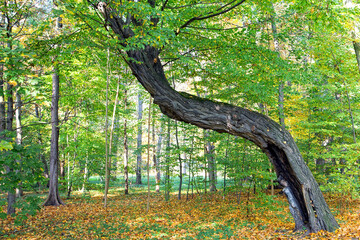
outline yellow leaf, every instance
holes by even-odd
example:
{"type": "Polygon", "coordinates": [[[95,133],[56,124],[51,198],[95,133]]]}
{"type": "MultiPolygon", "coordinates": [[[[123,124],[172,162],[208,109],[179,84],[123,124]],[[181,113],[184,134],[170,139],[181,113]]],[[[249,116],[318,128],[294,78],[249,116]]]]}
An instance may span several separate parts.
{"type": "Polygon", "coordinates": [[[14,81],[12,80],[11,79],[8,83],[8,84],[13,86],[14,87],[18,84],[14,81]]]}

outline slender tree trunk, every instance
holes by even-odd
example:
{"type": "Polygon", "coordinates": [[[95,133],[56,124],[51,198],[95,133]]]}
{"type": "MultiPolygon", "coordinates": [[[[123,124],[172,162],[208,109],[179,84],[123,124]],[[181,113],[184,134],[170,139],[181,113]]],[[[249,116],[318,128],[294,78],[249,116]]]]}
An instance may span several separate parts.
{"type": "MultiPolygon", "coordinates": [[[[1,74],[0,85],[1,89],[0,90],[0,129],[4,130],[5,128],[10,134],[13,130],[13,119],[14,115],[13,96],[13,86],[7,82],[7,91],[6,95],[7,99],[7,116],[4,114],[6,113],[5,106],[5,96],[4,92],[5,82],[11,79],[4,79],[3,71],[1,74]]],[[[4,12],[2,17],[4,29],[6,29],[5,34],[6,41],[3,45],[7,45],[8,50],[12,50],[12,31],[13,25],[12,20],[14,19],[9,18],[9,13],[4,12]]],[[[7,211],[7,215],[15,215],[15,205],[16,199],[15,190],[12,186],[8,189],[7,204],[8,202],[7,211]]],[[[9,162],[5,167],[6,173],[10,175],[13,174],[15,165],[13,162],[9,162]]],[[[15,70],[12,62],[11,55],[8,66],[7,65],[8,70],[15,70]]],[[[8,136],[2,136],[8,140],[8,136]]],[[[2,65],[2,72],[4,69],[4,65],[2,65]]],[[[5,2],[5,7],[7,7],[7,2],[5,2]]],[[[4,154],[12,154],[8,152],[4,154]]]]}
{"type": "MultiPolygon", "coordinates": [[[[65,170],[65,159],[66,157],[64,152],[62,155],[63,157],[60,161],[59,163],[60,167],[60,172],[59,176],[60,174],[60,179],[63,180],[65,179],[65,173],[66,175],[65,170]]],[[[64,150],[64,149],[65,148],[61,149],[64,150]]]]}
{"type": "MultiPolygon", "coordinates": [[[[113,111],[111,123],[109,140],[109,144],[106,144],[108,149],[107,166],[105,187],[105,193],[107,197],[108,192],[111,175],[112,157],[112,147],[114,128],[116,112],[116,108],[118,103],[118,99],[120,86],[120,78],[118,78],[116,94],[113,111]]],[[[108,87],[110,75],[109,71],[109,60],[110,62],[109,55],[109,48],[108,50],[108,68],[107,87],[107,98],[107,108],[106,112],[108,112],[108,87]]],[[[106,130],[108,125],[106,122],[106,130]]],[[[108,137],[108,134],[106,134],[106,137],[108,137]]]]}
{"type": "Polygon", "coordinates": [[[175,125],[175,134],[176,144],[178,151],[179,169],[179,183],[178,198],[180,201],[181,197],[182,186],[183,176],[183,170],[181,154],[180,149],[178,134],[178,124],[176,120],[175,125]]]}
{"type": "MultiPolygon", "coordinates": [[[[7,131],[12,132],[13,130],[13,120],[14,112],[13,103],[14,105],[13,96],[13,89],[12,85],[8,84],[7,85],[7,118],[6,127],[7,131]]],[[[8,200],[7,215],[11,215],[15,214],[15,210],[16,194],[15,188],[13,188],[8,191],[8,200]]],[[[12,173],[14,170],[12,166],[7,166],[6,168],[8,174],[12,173]]]]}
{"type": "Polygon", "coordinates": [[[137,144],[137,152],[138,150],[137,156],[136,175],[136,184],[140,185],[141,184],[142,184],[141,174],[142,166],[142,107],[143,103],[140,92],[138,95],[138,125],[137,144]]]}
{"type": "Polygon", "coordinates": [[[207,192],[207,176],[208,164],[208,160],[206,145],[205,141],[206,137],[206,130],[204,129],[204,145],[205,146],[204,149],[204,161],[205,165],[204,170],[204,194],[208,193],[207,192]]]}
{"type": "MultiPolygon", "coordinates": [[[[49,179],[49,171],[48,164],[45,157],[43,153],[42,145],[43,145],[41,132],[39,129],[38,136],[38,142],[41,147],[39,155],[39,160],[43,163],[44,169],[43,174],[44,172],[44,176],[48,181],[49,179]]],[[[41,112],[41,108],[40,110],[39,107],[36,103],[35,107],[35,111],[36,117],[37,117],[40,122],[42,118],[41,112]]],[[[48,187],[48,184],[47,185],[48,187]]]]}
{"type": "MultiPolygon", "coordinates": [[[[207,141],[205,147],[206,154],[207,158],[208,167],[209,183],[209,191],[212,192],[218,190],[216,189],[215,178],[215,160],[213,155],[214,153],[214,145],[208,140],[207,141]]],[[[210,139],[209,138],[209,132],[207,129],[205,132],[206,139],[210,139]]]]}
{"type": "MultiPolygon", "coordinates": [[[[18,145],[22,145],[22,134],[21,115],[21,109],[22,105],[21,96],[17,89],[16,94],[16,108],[15,112],[16,126],[16,136],[15,143],[18,145]]],[[[16,190],[16,197],[22,197],[23,195],[22,185],[21,181],[18,185],[18,187],[16,190]]],[[[20,166],[21,164],[22,158],[20,155],[20,160],[17,162],[20,166]]],[[[20,172],[18,169],[15,173],[20,174],[20,172]]]]}
{"type": "MultiPolygon", "coordinates": [[[[163,128],[162,124],[161,122],[160,130],[158,134],[158,140],[157,142],[156,151],[153,156],[153,161],[156,172],[156,192],[160,192],[161,173],[160,170],[160,155],[162,142],[163,128]]],[[[153,127],[153,134],[155,134],[155,130],[153,127]]],[[[155,141],[155,136],[154,138],[154,143],[155,141]]]]}
{"type": "Polygon", "coordinates": [[[88,179],[88,163],[89,161],[88,156],[88,152],[86,152],[85,166],[84,169],[83,183],[81,192],[84,193],[86,192],[86,183],[88,179]]]}
{"type": "MultiPolygon", "coordinates": [[[[51,137],[50,160],[49,190],[48,196],[43,206],[54,206],[63,205],[64,203],[60,198],[58,187],[58,178],[59,156],[59,119],[58,115],[59,109],[59,76],[58,69],[55,65],[53,69],[52,82],[52,92],[51,115],[51,120],[52,128],[51,137]]],[[[56,27],[59,32],[62,27],[62,18],[58,16],[56,23],[56,27]]],[[[59,47],[58,45],[54,47],[59,47]]]]}
{"type": "MultiPolygon", "coordinates": [[[[1,61],[0,66],[0,139],[3,138],[2,133],[6,128],[6,113],[5,100],[5,96],[4,89],[5,87],[4,82],[5,84],[4,75],[4,65],[3,61],[1,61]]],[[[1,24],[5,24],[5,14],[2,14],[1,18],[2,20],[1,24]]],[[[1,48],[3,48],[5,47],[5,43],[3,42],[0,43],[1,48]]],[[[1,58],[0,56],[0,60],[4,60],[1,58]]]]}
{"type": "MultiPolygon", "coordinates": [[[[78,134],[79,134],[77,130],[77,125],[74,125],[74,150],[72,160],[72,166],[70,170],[70,158],[69,156],[68,163],[68,170],[72,177],[68,178],[68,187],[67,198],[70,198],[71,193],[73,188],[72,189],[73,183],[73,174],[75,170],[75,165],[77,157],[77,142],[78,134]]],[[[76,114],[76,108],[75,110],[75,116],[76,114]]],[[[70,176],[69,174],[68,176],[70,176]]]]}
{"type": "MultiPolygon", "coordinates": [[[[124,190],[126,195],[129,194],[129,185],[128,166],[128,147],[127,128],[127,119],[125,116],[124,121],[124,174],[125,186],[125,190],[124,190]]],[[[127,90],[125,85],[124,100],[124,112],[127,113],[127,106],[128,102],[127,97],[127,90]]]]}
{"type": "Polygon", "coordinates": [[[105,183],[104,202],[104,206],[106,209],[107,205],[107,193],[108,195],[110,172],[109,156],[108,133],[108,103],[109,83],[109,69],[110,55],[110,51],[108,47],[107,52],[107,68],[106,87],[106,106],[105,125],[105,152],[106,156],[105,163],[105,183]]]}
{"type": "Polygon", "coordinates": [[[225,152],[225,160],[226,162],[224,164],[224,172],[223,187],[223,198],[225,198],[226,194],[226,183],[227,169],[228,153],[229,149],[229,145],[230,135],[228,135],[227,142],[227,144],[225,152]]]}
{"type": "Polygon", "coordinates": [[[151,109],[152,99],[151,96],[149,101],[148,118],[148,131],[147,148],[147,180],[148,190],[147,207],[147,212],[149,211],[150,207],[150,140],[151,132],[150,134],[151,118],[151,109]]]}
{"type": "MultiPolygon", "coordinates": [[[[70,153],[68,150],[67,157],[67,191],[70,192],[71,186],[71,180],[72,176],[71,176],[72,174],[70,160],[70,153]]],[[[69,141],[69,136],[67,133],[66,138],[66,143],[68,148],[70,148],[69,141]]]]}
{"type": "Polygon", "coordinates": [[[1,134],[6,128],[6,113],[5,102],[4,85],[3,72],[4,68],[2,63],[0,66],[0,140],[3,136],[1,134]]]}
{"type": "Polygon", "coordinates": [[[193,179],[191,178],[193,174],[193,161],[192,157],[194,145],[194,136],[192,136],[191,145],[191,150],[189,156],[189,171],[188,186],[187,190],[186,199],[187,200],[189,199],[188,194],[189,196],[190,185],[193,186],[193,182],[192,184],[193,179]]]}
{"type": "Polygon", "coordinates": [[[59,163],[58,152],[59,130],[58,106],[59,100],[59,75],[55,67],[52,79],[52,96],[51,113],[52,131],[51,138],[50,161],[49,189],[48,197],[43,205],[48,206],[56,206],[64,204],[60,197],[58,187],[58,169],[59,163]]]}
{"type": "Polygon", "coordinates": [[[170,198],[170,191],[171,187],[170,182],[170,144],[171,140],[170,133],[170,127],[171,121],[170,123],[170,118],[168,118],[167,127],[167,136],[166,147],[165,166],[165,199],[167,202],[170,198]]]}
{"type": "MultiPolygon", "coordinates": [[[[279,92],[278,98],[279,118],[279,122],[282,127],[285,128],[285,124],[284,103],[284,84],[282,79],[281,77],[280,82],[278,88],[278,94],[279,92]]],[[[271,16],[271,24],[275,51],[277,52],[279,57],[280,57],[280,48],[278,40],[276,23],[275,20],[275,16],[271,16]]]]}

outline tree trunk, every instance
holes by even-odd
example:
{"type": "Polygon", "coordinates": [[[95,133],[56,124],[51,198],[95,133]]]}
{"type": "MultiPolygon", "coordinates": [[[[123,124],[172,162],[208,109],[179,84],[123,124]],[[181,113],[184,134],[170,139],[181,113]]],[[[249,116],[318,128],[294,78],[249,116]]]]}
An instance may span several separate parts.
{"type": "Polygon", "coordinates": [[[183,179],[183,175],[182,160],[181,155],[179,142],[178,135],[178,124],[179,123],[175,122],[175,134],[176,144],[178,151],[179,169],[179,182],[178,197],[179,201],[181,199],[182,183],[183,179]]]}
{"type": "MultiPolygon", "coordinates": [[[[169,84],[163,71],[163,67],[159,58],[159,51],[153,47],[148,46],[141,50],[128,51],[128,56],[134,60],[128,62],[133,73],[144,87],[151,95],[154,99],[154,103],[158,104],[162,112],[171,118],[198,126],[205,129],[211,129],[221,133],[229,133],[236,136],[240,136],[253,142],[267,155],[273,164],[279,180],[283,186],[289,201],[292,212],[296,225],[296,230],[306,229],[311,232],[316,232],[322,230],[333,231],[339,227],[327,205],[316,181],[303,159],[295,142],[289,132],[281,126],[269,118],[259,113],[242,108],[223,103],[216,102],[204,99],[185,93],[181,93],[174,90],[169,84]]],[[[113,26],[115,32],[117,26],[113,26]]]]}
{"type": "MultiPolygon", "coordinates": [[[[42,150],[40,148],[39,159],[43,164],[44,165],[44,169],[43,174],[44,172],[44,176],[47,180],[49,177],[49,171],[47,162],[42,150]]],[[[42,118],[41,113],[41,109],[39,109],[39,107],[36,103],[35,107],[35,111],[36,117],[37,117],[40,122],[42,118]]],[[[40,131],[39,129],[38,136],[38,142],[41,147],[43,144],[42,140],[42,136],[40,131]]]]}
{"type": "MultiPolygon", "coordinates": [[[[159,57],[160,51],[153,46],[145,46],[141,49],[127,51],[128,58],[127,63],[138,80],[154,99],[154,103],[158,105],[163,113],[174,119],[195,125],[205,129],[211,129],[221,133],[228,133],[236,136],[240,136],[253,142],[268,156],[273,165],[279,180],[290,203],[290,210],[294,218],[296,230],[306,229],[311,232],[317,232],[321,230],[333,231],[339,227],[323,197],[319,187],[312,174],[303,159],[295,142],[289,132],[280,125],[262,114],[228,104],[211,101],[188,94],[175,91],[169,84],[164,72],[163,66],[159,57]]],[[[105,19],[121,41],[135,35],[130,28],[123,28],[124,23],[119,16],[113,15],[105,19]]],[[[110,9],[100,7],[99,11],[105,16],[110,13],[110,9]]]]}
{"type": "MultiPolygon", "coordinates": [[[[107,176],[105,185],[106,197],[108,193],[108,192],[111,175],[112,157],[112,146],[114,131],[115,120],[117,104],[118,104],[118,99],[120,87],[120,78],[119,76],[117,83],[117,88],[116,93],[113,110],[112,119],[110,130],[110,137],[108,147],[107,167],[107,176]]],[[[107,83],[109,83],[109,81],[110,75],[109,77],[110,72],[110,68],[109,63],[110,58],[109,53],[109,48],[108,51],[108,72],[107,83]]],[[[108,85],[107,87],[107,100],[108,98],[108,85]]],[[[107,107],[108,109],[108,105],[107,103],[107,107]]]]}
{"type": "MultiPolygon", "coordinates": [[[[14,105],[13,96],[13,87],[8,82],[7,87],[7,116],[6,127],[7,131],[12,132],[13,130],[13,122],[14,112],[13,103],[14,105]]],[[[11,188],[8,192],[8,200],[7,215],[11,215],[15,214],[15,207],[16,197],[15,188],[11,188]]],[[[6,169],[8,174],[12,173],[14,171],[13,167],[7,165],[6,169]]]]}
{"type": "Polygon", "coordinates": [[[136,175],[136,184],[142,184],[141,176],[142,162],[142,104],[143,104],[140,92],[138,95],[138,125],[137,144],[137,152],[138,150],[137,156],[136,175]]]}
{"type": "MultiPolygon", "coordinates": [[[[208,165],[209,183],[209,191],[212,192],[218,190],[216,189],[215,174],[215,160],[213,155],[215,146],[208,140],[207,141],[205,146],[205,150],[207,158],[208,165]]],[[[206,139],[210,138],[209,137],[209,134],[208,129],[205,133],[206,139]]]]}
{"type": "Polygon", "coordinates": [[[226,179],[227,173],[228,157],[229,145],[230,135],[228,135],[226,147],[225,152],[225,156],[224,171],[223,188],[223,197],[225,200],[226,192],[226,179]]]}
{"type": "MultiPolygon", "coordinates": [[[[5,88],[4,81],[5,83],[4,76],[4,65],[3,60],[0,56],[1,63],[0,64],[0,140],[3,136],[1,134],[6,128],[6,114],[5,101],[4,86],[5,88]]],[[[2,14],[1,18],[2,20],[1,24],[5,24],[5,14],[2,14]]],[[[2,49],[3,48],[5,47],[5,43],[3,42],[2,41],[0,45],[2,49]]]]}
{"type": "Polygon", "coordinates": [[[360,74],[360,43],[354,40],[353,42],[353,46],[355,51],[355,55],[357,62],[357,64],[359,72],[360,74]]]}
{"type": "Polygon", "coordinates": [[[151,111],[152,99],[151,96],[149,100],[148,117],[148,133],[147,138],[148,136],[147,143],[147,185],[148,187],[147,208],[146,212],[148,212],[150,208],[150,140],[151,132],[150,128],[151,124],[151,111]]]}
{"type": "Polygon", "coordinates": [[[170,147],[171,143],[170,128],[170,118],[168,118],[167,125],[167,136],[166,147],[165,166],[165,199],[167,202],[170,198],[170,191],[171,187],[170,182],[170,147]]]}
{"type": "MultiPolygon", "coordinates": [[[[58,70],[55,65],[53,70],[54,72],[52,76],[52,92],[51,115],[51,120],[52,130],[51,137],[50,160],[50,165],[49,186],[49,190],[48,197],[45,202],[43,206],[54,206],[63,205],[64,203],[60,198],[58,187],[58,178],[59,156],[59,119],[58,115],[59,107],[59,75],[58,70]]],[[[62,18],[58,16],[56,23],[56,27],[59,31],[62,27],[62,18]]]]}
{"type": "Polygon", "coordinates": [[[189,172],[188,185],[186,197],[186,201],[187,200],[189,199],[188,195],[189,197],[190,184],[193,190],[193,180],[194,182],[193,175],[194,170],[193,167],[193,160],[192,156],[194,147],[194,140],[195,136],[193,135],[191,139],[191,150],[189,154],[189,172]]]}
{"type": "MultiPolygon", "coordinates": [[[[284,103],[284,84],[282,79],[281,77],[280,82],[278,88],[278,94],[279,92],[278,98],[279,118],[279,122],[282,127],[285,128],[285,124],[284,103]]],[[[277,29],[275,20],[275,16],[271,16],[271,23],[273,38],[275,51],[277,52],[279,57],[281,56],[279,43],[277,33],[277,29]]]]}
{"type": "MultiPolygon", "coordinates": [[[[2,134],[2,133],[6,128],[6,115],[5,102],[4,87],[3,70],[3,64],[1,64],[0,73],[0,134],[2,134]]],[[[4,136],[1,135],[0,136],[0,138],[4,136]]]]}
{"type": "MultiPolygon", "coordinates": [[[[74,174],[75,166],[77,155],[77,140],[79,132],[77,130],[77,126],[75,123],[74,128],[74,141],[73,139],[74,144],[74,148],[72,160],[72,166],[70,169],[70,156],[68,159],[68,185],[67,194],[67,198],[70,198],[71,193],[73,189],[72,189],[74,178],[74,174]],[[71,173],[71,178],[70,176],[71,173]]],[[[76,108],[75,110],[75,116],[76,114],[76,108]]]]}
{"type": "Polygon", "coordinates": [[[88,162],[89,164],[88,151],[86,154],[85,165],[84,170],[83,181],[83,185],[81,191],[83,193],[87,192],[86,191],[86,183],[88,179],[88,162]]]}
{"type": "Polygon", "coordinates": [[[58,106],[59,100],[59,77],[56,67],[52,76],[52,92],[51,115],[52,129],[51,138],[50,161],[49,189],[48,197],[43,206],[56,206],[64,204],[60,197],[58,187],[58,169],[59,161],[58,152],[59,130],[58,106]]]}
{"type": "Polygon", "coordinates": [[[105,124],[105,181],[104,200],[104,205],[105,209],[107,206],[107,193],[108,195],[110,173],[109,154],[108,149],[109,151],[108,138],[108,103],[109,83],[109,69],[110,51],[108,47],[107,52],[107,62],[106,81],[106,105],[105,124]]]}
{"type": "MultiPolygon", "coordinates": [[[[127,127],[127,119],[125,116],[124,121],[124,171],[125,189],[125,194],[129,194],[129,185],[128,166],[128,150],[127,127]]],[[[127,113],[127,90],[125,85],[124,100],[124,112],[127,113]]]]}
{"type": "MultiPolygon", "coordinates": [[[[153,161],[156,172],[156,192],[160,192],[160,185],[161,179],[160,164],[159,166],[160,160],[160,155],[162,143],[163,128],[162,123],[158,135],[158,139],[156,149],[156,151],[153,156],[153,161]]],[[[155,132],[153,129],[153,134],[155,134],[155,132]]],[[[155,143],[155,138],[154,141],[155,143]]]]}
{"type": "MultiPolygon", "coordinates": [[[[15,108],[16,135],[15,143],[18,145],[21,145],[22,143],[22,135],[21,116],[21,110],[22,104],[20,92],[16,91],[16,110],[15,108]]],[[[22,183],[20,182],[19,181],[18,188],[16,188],[16,197],[21,197],[23,196],[22,183]]],[[[16,162],[20,165],[21,165],[21,157],[20,155],[20,160],[16,162]]],[[[20,172],[18,169],[15,173],[20,174],[20,172]]]]}

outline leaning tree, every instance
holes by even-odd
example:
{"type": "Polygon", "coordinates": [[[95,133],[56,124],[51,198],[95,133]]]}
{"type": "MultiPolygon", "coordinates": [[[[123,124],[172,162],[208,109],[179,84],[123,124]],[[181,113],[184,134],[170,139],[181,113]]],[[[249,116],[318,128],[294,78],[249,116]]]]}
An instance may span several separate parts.
{"type": "Polygon", "coordinates": [[[170,85],[164,72],[164,66],[160,58],[164,45],[169,44],[182,34],[183,30],[201,21],[208,21],[220,15],[225,14],[239,7],[244,7],[245,0],[233,0],[216,2],[210,1],[183,1],[167,0],[157,1],[153,0],[92,2],[88,0],[89,4],[101,15],[106,29],[112,33],[117,42],[115,46],[130,68],[133,74],[153,98],[155,103],[159,106],[162,112],[171,118],[198,126],[205,129],[210,129],[222,133],[227,133],[242,137],[255,143],[268,157],[275,169],[279,183],[281,184],[289,202],[290,211],[295,221],[295,230],[307,230],[312,233],[322,230],[333,231],[339,227],[330,210],[315,179],[305,162],[294,140],[289,132],[270,118],[260,113],[224,103],[212,101],[174,90],[170,85]],[[172,26],[179,25],[173,29],[173,36],[162,44],[155,44],[157,36],[153,33],[164,31],[167,26],[165,21],[172,21],[172,26]],[[174,11],[172,17],[164,17],[163,11],[174,11]],[[186,14],[181,10],[189,7],[194,9],[186,14]]]}

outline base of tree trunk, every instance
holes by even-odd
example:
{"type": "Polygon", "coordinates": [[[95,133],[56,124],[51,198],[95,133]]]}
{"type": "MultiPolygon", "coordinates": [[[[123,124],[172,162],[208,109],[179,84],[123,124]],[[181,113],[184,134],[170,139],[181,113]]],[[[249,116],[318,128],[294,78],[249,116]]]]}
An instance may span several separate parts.
{"type": "Polygon", "coordinates": [[[7,214],[10,215],[14,215],[16,211],[15,208],[16,197],[15,193],[11,192],[8,192],[7,202],[8,202],[7,210],[7,214]]]}
{"type": "Polygon", "coordinates": [[[58,195],[49,195],[47,199],[43,204],[43,206],[54,206],[65,205],[65,204],[60,198],[58,195]]]}

